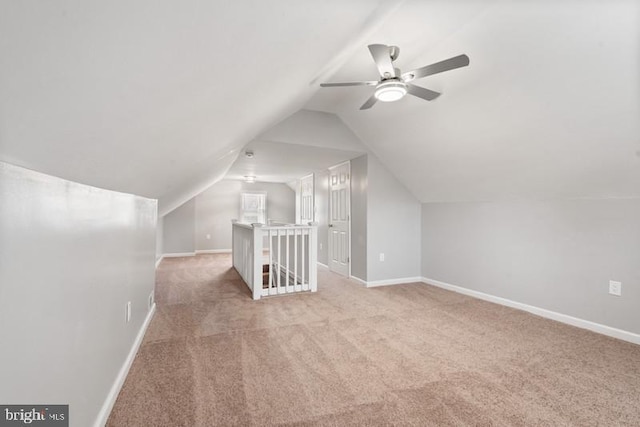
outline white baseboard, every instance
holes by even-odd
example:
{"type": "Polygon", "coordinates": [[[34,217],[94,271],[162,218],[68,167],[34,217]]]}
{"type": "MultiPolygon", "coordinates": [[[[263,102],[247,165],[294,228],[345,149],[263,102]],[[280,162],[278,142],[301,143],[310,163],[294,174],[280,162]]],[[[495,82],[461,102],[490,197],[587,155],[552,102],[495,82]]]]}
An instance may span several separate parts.
{"type": "Polygon", "coordinates": [[[366,281],[355,276],[350,276],[350,279],[352,279],[357,282],[365,286],[365,287],[367,286],[367,282],[366,281]]]}
{"type": "Polygon", "coordinates": [[[386,286],[390,285],[405,284],[418,282],[422,282],[422,277],[408,277],[404,278],[392,279],[373,281],[366,282],[366,287],[370,288],[373,287],[386,286]]]}
{"type": "Polygon", "coordinates": [[[157,269],[164,257],[164,255],[163,255],[156,261],[155,266],[156,270],[157,269]]]}
{"type": "Polygon", "coordinates": [[[186,252],[184,253],[167,253],[163,254],[163,258],[183,257],[189,257],[194,256],[197,254],[194,252],[186,252]]]}
{"type": "Polygon", "coordinates": [[[232,249],[210,249],[206,250],[196,250],[195,253],[198,254],[211,254],[228,253],[232,253],[232,249]]]}
{"type": "Polygon", "coordinates": [[[154,303],[148,313],[123,364],[95,421],[94,427],[103,427],[106,425],[109,416],[118,396],[137,353],[144,337],[146,331],[156,310],[156,304],[154,303]]]}
{"type": "Polygon", "coordinates": [[[484,293],[436,280],[423,277],[422,282],[448,290],[463,294],[494,303],[518,309],[546,318],[577,327],[636,344],[640,344],[640,334],[635,333],[611,327],[597,323],[541,308],[484,293]]]}
{"type": "Polygon", "coordinates": [[[326,269],[329,269],[328,265],[318,262],[317,261],[317,265],[326,269]]]}
{"type": "Polygon", "coordinates": [[[423,277],[411,277],[394,279],[390,279],[374,281],[366,281],[355,276],[351,276],[351,278],[368,288],[401,284],[405,284],[419,282],[423,282],[423,277]]]}

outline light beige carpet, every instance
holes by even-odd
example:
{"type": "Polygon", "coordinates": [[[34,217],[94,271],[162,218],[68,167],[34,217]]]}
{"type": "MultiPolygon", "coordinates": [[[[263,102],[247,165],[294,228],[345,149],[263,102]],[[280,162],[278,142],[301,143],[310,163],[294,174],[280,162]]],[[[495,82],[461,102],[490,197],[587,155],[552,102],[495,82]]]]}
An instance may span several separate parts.
{"type": "Polygon", "coordinates": [[[110,417],[108,426],[152,426],[275,425],[300,426],[392,425],[439,426],[640,426],[640,347],[518,311],[419,283],[370,289],[324,270],[319,270],[319,292],[252,301],[248,289],[231,266],[230,255],[200,255],[195,257],[164,260],[158,269],[156,294],[157,310],[110,417]]]}

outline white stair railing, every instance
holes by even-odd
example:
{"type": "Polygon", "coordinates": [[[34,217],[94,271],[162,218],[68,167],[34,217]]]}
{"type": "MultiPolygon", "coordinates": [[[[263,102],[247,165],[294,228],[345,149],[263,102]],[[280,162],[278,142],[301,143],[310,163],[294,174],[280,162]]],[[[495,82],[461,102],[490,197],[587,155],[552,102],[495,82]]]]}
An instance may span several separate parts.
{"type": "Polygon", "coordinates": [[[258,224],[249,225],[233,221],[233,265],[252,291],[253,299],[258,299],[263,296],[286,294],[306,291],[317,292],[317,228],[315,224],[305,225],[265,226],[258,224]]]}

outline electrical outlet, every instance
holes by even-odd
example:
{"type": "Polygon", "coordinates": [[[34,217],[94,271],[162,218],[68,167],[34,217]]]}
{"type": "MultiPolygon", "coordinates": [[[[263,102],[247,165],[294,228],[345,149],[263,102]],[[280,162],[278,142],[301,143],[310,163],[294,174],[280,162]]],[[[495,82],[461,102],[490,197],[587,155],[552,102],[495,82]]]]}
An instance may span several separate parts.
{"type": "Polygon", "coordinates": [[[617,296],[621,296],[622,285],[621,282],[615,281],[611,281],[610,279],[609,284],[609,294],[617,296]]]}
{"type": "Polygon", "coordinates": [[[384,253],[380,253],[379,256],[379,260],[380,262],[384,262],[385,260],[385,255],[384,253]]]}
{"type": "Polygon", "coordinates": [[[211,234],[206,234],[206,239],[209,240],[211,239],[211,234]]]}
{"type": "Polygon", "coordinates": [[[321,243],[319,243],[319,249],[322,250],[323,248],[323,244],[321,243]]]}
{"type": "Polygon", "coordinates": [[[131,301],[128,301],[126,305],[126,320],[127,324],[130,320],[131,318],[131,301]]]}

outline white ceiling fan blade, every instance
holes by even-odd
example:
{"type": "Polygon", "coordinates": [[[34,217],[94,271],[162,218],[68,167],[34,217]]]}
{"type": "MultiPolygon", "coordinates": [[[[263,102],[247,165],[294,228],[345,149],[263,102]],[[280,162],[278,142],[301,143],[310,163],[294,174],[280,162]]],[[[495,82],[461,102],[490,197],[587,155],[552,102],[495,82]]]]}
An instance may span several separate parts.
{"type": "Polygon", "coordinates": [[[381,44],[373,44],[368,46],[369,49],[379,71],[381,76],[384,78],[393,78],[397,77],[395,68],[394,69],[391,57],[391,49],[389,46],[381,44]]]}
{"type": "Polygon", "coordinates": [[[406,84],[406,88],[408,93],[414,96],[430,101],[435,99],[442,94],[419,86],[411,84],[406,84]]]}
{"type": "Polygon", "coordinates": [[[371,108],[377,101],[375,94],[373,94],[360,108],[360,110],[363,110],[371,108]]]}
{"type": "Polygon", "coordinates": [[[323,87],[335,87],[356,86],[375,86],[380,82],[376,81],[361,81],[359,82],[351,82],[329,83],[321,83],[320,86],[323,87]]]}
{"type": "Polygon", "coordinates": [[[415,70],[404,73],[402,75],[403,80],[408,81],[451,70],[469,65],[470,61],[468,56],[463,54],[452,58],[419,68],[415,70]]]}

